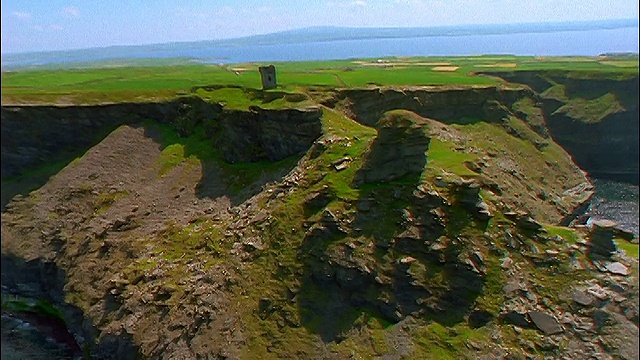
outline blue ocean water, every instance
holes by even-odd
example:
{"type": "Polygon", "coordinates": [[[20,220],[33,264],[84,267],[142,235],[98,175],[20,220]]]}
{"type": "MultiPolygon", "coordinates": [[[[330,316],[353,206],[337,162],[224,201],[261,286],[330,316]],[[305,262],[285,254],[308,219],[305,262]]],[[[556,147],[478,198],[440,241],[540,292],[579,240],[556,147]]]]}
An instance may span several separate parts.
{"type": "Polygon", "coordinates": [[[2,59],[3,67],[41,65],[63,63],[83,62],[121,58],[171,58],[186,57],[212,63],[233,63],[267,61],[294,61],[384,57],[391,56],[459,56],[489,54],[506,54],[528,56],[595,56],[603,53],[626,52],[639,52],[639,32],[637,26],[612,29],[599,29],[584,31],[572,31],[533,33],[514,33],[495,35],[433,36],[401,38],[384,38],[259,45],[238,44],[232,45],[193,43],[162,44],[154,47],[120,47],[27,54],[5,54],[2,59]]]}

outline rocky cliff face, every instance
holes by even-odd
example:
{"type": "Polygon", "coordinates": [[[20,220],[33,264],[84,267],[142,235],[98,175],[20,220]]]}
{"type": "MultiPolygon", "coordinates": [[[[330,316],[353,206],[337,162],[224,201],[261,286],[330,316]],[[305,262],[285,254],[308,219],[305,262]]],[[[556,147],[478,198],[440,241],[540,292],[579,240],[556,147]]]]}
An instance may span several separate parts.
{"type": "Polygon", "coordinates": [[[67,153],[78,153],[79,148],[85,151],[118,127],[125,124],[137,124],[147,121],[173,124],[180,134],[189,136],[189,129],[206,121],[209,128],[221,129],[221,133],[211,133],[212,138],[218,138],[219,149],[225,159],[230,162],[267,160],[274,161],[282,159],[305,150],[321,134],[320,108],[302,109],[266,110],[255,107],[249,111],[225,110],[217,104],[204,102],[198,99],[188,98],[165,103],[138,103],[89,106],[21,106],[2,107],[2,177],[15,176],[30,168],[59,159],[67,153]]]}
{"type": "Polygon", "coordinates": [[[319,107],[302,109],[265,110],[253,106],[249,111],[226,111],[218,116],[221,131],[218,142],[221,146],[221,153],[225,160],[231,163],[242,162],[250,162],[263,160],[274,161],[280,160],[292,155],[307,150],[312,142],[321,135],[321,124],[320,119],[322,112],[319,107]]]}
{"type": "Polygon", "coordinates": [[[476,121],[483,121],[498,122],[508,115],[509,109],[514,103],[523,98],[532,95],[528,90],[493,86],[489,87],[472,87],[424,88],[426,87],[401,89],[383,88],[372,90],[349,89],[338,92],[335,97],[328,101],[326,105],[339,107],[363,124],[373,127],[382,114],[390,110],[399,109],[409,110],[419,115],[448,123],[465,123],[476,121]]]}
{"type": "Polygon", "coordinates": [[[554,139],[572,155],[577,163],[593,177],[629,182],[637,184],[639,177],[639,151],[640,145],[638,141],[639,111],[638,104],[639,76],[624,76],[619,80],[620,74],[582,74],[578,72],[535,72],[519,71],[510,72],[491,73],[510,82],[525,84],[537,92],[541,107],[544,111],[549,130],[554,139]]]}
{"type": "Polygon", "coordinates": [[[346,90],[325,96],[325,107],[308,109],[229,111],[197,99],[165,104],[128,105],[122,109],[108,107],[50,108],[3,108],[3,137],[14,141],[3,147],[10,160],[7,171],[22,172],[16,155],[32,144],[48,150],[43,162],[63,146],[87,147],[84,156],[64,167],[35,191],[14,197],[2,213],[2,290],[42,298],[60,308],[79,345],[98,358],[352,358],[427,358],[437,351],[447,357],[494,358],[537,356],[582,358],[594,354],[600,358],[634,357],[624,338],[637,335],[637,261],[618,251],[596,260],[588,258],[589,233],[553,226],[588,199],[591,189],[588,179],[551,137],[538,103],[530,89],[471,88],[346,90]],[[63,135],[69,122],[88,132],[93,126],[110,128],[108,116],[133,116],[96,143],[63,135]],[[43,117],[44,136],[36,136],[20,126],[30,115],[43,117]],[[302,150],[301,158],[273,169],[267,162],[253,167],[247,160],[276,160],[302,150]],[[170,124],[177,143],[162,141],[158,123],[170,124]],[[10,130],[23,134],[26,139],[12,139],[10,130]],[[221,159],[210,157],[209,149],[220,152],[221,159]]]}

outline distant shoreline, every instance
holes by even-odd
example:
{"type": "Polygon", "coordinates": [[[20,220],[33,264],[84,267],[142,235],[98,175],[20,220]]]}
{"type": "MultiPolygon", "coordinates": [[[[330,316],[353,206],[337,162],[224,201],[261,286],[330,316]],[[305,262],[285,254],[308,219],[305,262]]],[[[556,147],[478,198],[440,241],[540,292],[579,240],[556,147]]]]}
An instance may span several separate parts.
{"type": "Polygon", "coordinates": [[[622,21],[566,23],[549,23],[418,28],[311,28],[233,39],[130,46],[120,46],[60,51],[21,53],[2,53],[2,71],[26,67],[50,66],[57,64],[85,66],[93,62],[117,59],[163,59],[166,63],[171,58],[182,64],[191,62],[228,64],[267,61],[273,62],[288,61],[327,60],[400,56],[464,56],[486,54],[504,54],[520,56],[595,56],[605,53],[638,53],[638,24],[636,19],[622,21]]]}

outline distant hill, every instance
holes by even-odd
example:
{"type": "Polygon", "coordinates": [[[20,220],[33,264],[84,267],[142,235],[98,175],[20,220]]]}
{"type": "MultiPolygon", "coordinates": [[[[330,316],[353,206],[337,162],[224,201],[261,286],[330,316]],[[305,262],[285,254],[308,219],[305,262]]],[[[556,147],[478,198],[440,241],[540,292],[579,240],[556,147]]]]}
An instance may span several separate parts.
{"type": "Polygon", "coordinates": [[[505,24],[486,24],[422,27],[397,27],[377,28],[355,27],[314,27],[232,39],[227,40],[215,41],[217,44],[232,45],[266,44],[281,43],[293,43],[316,42],[363,39],[398,38],[406,38],[440,36],[491,35],[521,33],[541,33],[571,31],[580,31],[600,29],[613,29],[638,26],[638,19],[619,19],[617,20],[585,21],[577,22],[552,22],[505,24]]]}
{"type": "MultiPolygon", "coordinates": [[[[123,46],[117,46],[61,51],[21,53],[8,53],[2,55],[2,68],[5,70],[21,66],[34,66],[61,63],[93,62],[109,59],[143,59],[176,58],[183,57],[182,61],[200,57],[212,48],[229,48],[251,46],[262,46],[284,44],[297,44],[340,41],[348,40],[385,39],[401,39],[452,36],[521,34],[526,33],[544,33],[617,29],[638,27],[638,19],[618,19],[612,20],[570,22],[551,22],[508,24],[460,25],[450,26],[369,28],[361,27],[314,27],[229,39],[123,46]]],[[[219,61],[224,63],[224,59],[205,59],[209,61],[219,61]]]]}

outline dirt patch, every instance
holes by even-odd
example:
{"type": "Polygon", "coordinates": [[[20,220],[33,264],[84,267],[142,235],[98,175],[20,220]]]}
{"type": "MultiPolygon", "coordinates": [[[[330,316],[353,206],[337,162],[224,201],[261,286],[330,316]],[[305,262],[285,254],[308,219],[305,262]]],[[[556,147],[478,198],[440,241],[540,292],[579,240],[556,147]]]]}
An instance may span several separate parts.
{"type": "Polygon", "coordinates": [[[449,66],[452,64],[448,62],[408,62],[404,61],[400,62],[385,61],[379,62],[374,62],[354,61],[353,63],[358,65],[365,66],[388,67],[397,67],[420,66],[449,66]]]}
{"type": "Polygon", "coordinates": [[[432,71],[448,72],[452,72],[458,70],[459,68],[459,66],[437,66],[432,68],[432,71]]]}
{"type": "Polygon", "coordinates": [[[493,64],[483,64],[473,65],[476,67],[493,68],[498,67],[509,68],[513,68],[517,66],[517,64],[515,63],[495,63],[493,64]]]}

